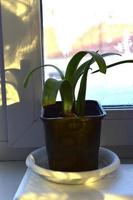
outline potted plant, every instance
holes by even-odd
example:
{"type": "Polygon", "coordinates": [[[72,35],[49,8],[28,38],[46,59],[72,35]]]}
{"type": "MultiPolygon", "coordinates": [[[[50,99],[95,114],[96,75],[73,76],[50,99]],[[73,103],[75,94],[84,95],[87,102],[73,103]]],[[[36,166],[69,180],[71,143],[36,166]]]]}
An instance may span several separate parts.
{"type": "Polygon", "coordinates": [[[126,60],[107,65],[104,58],[105,56],[116,55],[115,53],[111,53],[99,54],[99,52],[89,51],[80,51],[73,56],[70,60],[67,66],[65,74],[57,67],[53,65],[49,64],[37,67],[28,73],[24,82],[24,87],[27,87],[29,81],[33,73],[37,70],[44,67],[53,67],[57,70],[60,75],[60,81],[53,78],[47,79],[44,85],[42,95],[42,104],[43,110],[41,118],[43,120],[45,132],[46,144],[46,148],[48,156],[48,160],[50,169],[60,171],[66,171],[73,172],[93,170],[98,168],[98,159],[100,142],[101,126],[101,122],[104,116],[105,116],[105,112],[102,107],[97,101],[89,100],[85,100],[88,69],[89,71],[94,61],[98,67],[98,71],[105,74],[107,69],[107,68],[124,63],[133,62],[133,60],[126,60]],[[80,81],[79,91],[77,97],[75,94],[76,83],[80,81]],[[88,54],[92,57],[81,63],[82,59],[88,54]],[[60,92],[61,97],[61,101],[56,102],[57,93],[60,92]]]}

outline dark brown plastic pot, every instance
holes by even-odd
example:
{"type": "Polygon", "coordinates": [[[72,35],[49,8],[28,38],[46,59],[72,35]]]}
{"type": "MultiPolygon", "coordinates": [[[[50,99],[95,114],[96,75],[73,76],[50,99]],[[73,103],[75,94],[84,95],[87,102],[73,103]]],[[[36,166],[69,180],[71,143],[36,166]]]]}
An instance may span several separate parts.
{"type": "Polygon", "coordinates": [[[50,169],[60,171],[66,171],[73,172],[93,170],[98,168],[98,158],[100,142],[101,122],[102,118],[106,115],[104,111],[97,101],[92,101],[88,100],[90,101],[86,101],[86,109],[85,117],[61,117],[59,113],[61,113],[61,102],[57,102],[56,105],[48,106],[44,111],[42,119],[44,123],[45,132],[46,146],[48,156],[49,166],[50,169]]]}

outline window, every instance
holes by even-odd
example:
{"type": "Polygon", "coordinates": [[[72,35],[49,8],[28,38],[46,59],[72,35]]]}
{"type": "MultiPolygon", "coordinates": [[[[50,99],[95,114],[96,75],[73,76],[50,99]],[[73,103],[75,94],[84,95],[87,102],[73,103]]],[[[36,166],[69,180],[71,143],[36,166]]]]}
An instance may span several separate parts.
{"type": "MultiPolygon", "coordinates": [[[[65,67],[68,61],[73,54],[80,50],[92,50],[97,51],[98,49],[101,53],[110,51],[122,54],[122,57],[116,56],[109,57],[105,61],[109,63],[116,60],[132,58],[133,46],[133,26],[131,5],[133,4],[131,0],[121,2],[120,0],[116,1],[104,1],[106,0],[98,1],[96,0],[92,1],[84,0],[75,2],[70,0],[46,0],[43,2],[44,34],[44,59],[45,63],[50,63],[56,65],[65,71],[65,67]]],[[[103,130],[102,145],[106,145],[119,151],[124,156],[131,154],[131,151],[133,143],[132,129],[133,113],[133,93],[132,64],[125,64],[108,70],[106,75],[102,75],[99,73],[92,75],[88,75],[88,79],[86,99],[98,99],[105,107],[108,114],[103,123],[103,130]]],[[[57,72],[50,68],[45,71],[46,77],[58,77],[57,72]]]]}
{"type": "MultiPolygon", "coordinates": [[[[1,121],[0,128],[0,159],[23,159],[32,148],[40,146],[44,143],[41,123],[39,119],[41,107],[40,104],[40,98],[42,82],[41,79],[41,72],[37,73],[27,90],[23,90],[22,82],[27,71],[35,66],[42,64],[42,28],[44,29],[44,51],[45,63],[53,63],[62,67],[73,53],[80,49],[88,49],[104,51],[113,50],[118,51],[128,58],[132,55],[132,22],[127,19],[132,19],[132,12],[130,12],[131,2],[129,2],[129,9],[126,1],[126,10],[130,10],[124,15],[124,26],[120,23],[123,19],[120,20],[117,15],[123,16],[121,9],[123,9],[125,5],[121,2],[121,8],[111,11],[114,1],[101,3],[107,8],[100,12],[98,12],[92,8],[99,7],[99,1],[90,2],[89,6],[85,6],[88,1],[82,1],[82,6],[78,0],[75,7],[75,1],[33,0],[1,0],[1,17],[0,30],[3,30],[0,36],[1,46],[3,43],[3,52],[0,52],[1,60],[5,63],[0,63],[1,75],[1,91],[0,117],[1,121]],[[41,9],[41,3],[43,3],[43,23],[44,27],[42,27],[41,9]],[[116,18],[118,18],[119,23],[112,24],[113,19],[116,23],[116,18]],[[80,19],[76,19],[80,13],[80,19]],[[112,41],[112,35],[116,35],[112,41]],[[77,10],[80,6],[80,12],[77,10]],[[90,35],[88,40],[88,31],[90,35]],[[65,13],[68,18],[65,18],[65,13]],[[102,42],[106,39],[105,43],[102,42]]],[[[95,79],[101,82],[97,86],[95,81],[89,80],[93,85],[88,85],[88,94],[87,98],[95,98],[99,97],[102,104],[106,105],[106,109],[108,114],[103,123],[102,145],[107,146],[115,150],[123,157],[133,157],[132,123],[133,119],[132,98],[132,80],[130,80],[131,74],[130,66],[126,66],[122,68],[118,68],[118,73],[122,72],[125,76],[119,75],[120,78],[119,83],[115,72],[111,69],[105,80],[96,73],[95,79]],[[93,88],[102,88],[106,85],[109,87],[104,90],[104,95],[93,88]],[[116,87],[123,97],[119,100],[120,94],[116,93],[114,98],[114,90],[116,87]],[[107,93],[105,99],[105,94],[106,90],[112,93],[110,94],[107,93]],[[126,98],[126,91],[128,94],[126,98]],[[130,74],[125,75],[127,72],[130,74]]],[[[45,74],[45,79],[48,76],[57,76],[57,74],[50,69],[45,74]]],[[[117,7],[118,0],[115,4],[115,9],[117,7]]],[[[100,11],[102,9],[100,3],[100,11]]],[[[117,59],[115,56],[113,59],[117,59]]]]}
{"type": "MultiPolygon", "coordinates": [[[[95,0],[91,2],[87,0],[78,1],[75,6],[75,1],[65,1],[67,0],[60,1],[46,0],[44,3],[44,27],[45,45],[44,43],[45,51],[45,62],[54,63],[58,63],[56,64],[65,70],[66,64],[68,60],[73,54],[79,50],[99,50],[101,53],[104,52],[110,51],[122,54],[122,58],[132,58],[133,44],[132,40],[133,36],[132,14],[131,9],[132,2],[129,0],[125,2],[117,1],[112,1],[108,2],[104,0],[100,1],[95,0]]],[[[119,66],[115,67],[115,69],[109,69],[106,75],[97,74],[88,76],[88,88],[86,98],[91,98],[100,100],[103,105],[119,105],[128,104],[132,105],[133,101],[133,87],[132,72],[132,64],[125,64],[127,65],[119,66]],[[123,91],[125,94],[123,97],[123,91]]],[[[113,60],[120,60],[119,56],[114,56],[106,59],[109,64],[113,60]]],[[[56,75],[56,72],[52,72],[51,68],[48,73],[51,76],[56,75]]]]}
{"type": "Polygon", "coordinates": [[[37,74],[35,80],[30,85],[26,91],[23,87],[23,81],[26,74],[29,70],[38,65],[42,65],[42,53],[41,30],[41,1],[35,0],[1,0],[0,3],[1,3],[0,34],[0,40],[1,50],[0,54],[1,58],[0,64],[1,74],[1,83],[0,110],[0,117],[1,121],[0,128],[0,159],[22,159],[31,149],[31,148],[42,144],[42,127],[39,119],[40,115],[40,97],[42,81],[41,80],[41,72],[37,74]],[[36,145],[36,140],[39,142],[36,145]]]}

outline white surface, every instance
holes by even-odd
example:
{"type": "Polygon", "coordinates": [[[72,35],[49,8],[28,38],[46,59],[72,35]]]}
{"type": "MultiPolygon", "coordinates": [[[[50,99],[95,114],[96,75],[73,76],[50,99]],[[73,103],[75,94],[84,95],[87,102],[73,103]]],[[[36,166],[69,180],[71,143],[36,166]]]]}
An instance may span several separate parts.
{"type": "Polygon", "coordinates": [[[34,151],[27,157],[26,162],[27,166],[34,172],[40,175],[41,175],[48,180],[50,180],[57,183],[74,184],[82,184],[86,182],[93,182],[100,179],[104,176],[112,172],[118,168],[120,164],[120,161],[117,155],[113,152],[105,148],[100,147],[99,158],[99,169],[90,171],[80,172],[68,172],[54,171],[49,169],[48,165],[48,161],[46,152],[46,148],[42,147],[34,151]]]}
{"type": "Polygon", "coordinates": [[[33,172],[29,169],[27,171],[14,198],[14,200],[128,200],[133,199],[133,164],[122,164],[117,171],[113,172],[113,173],[106,176],[102,179],[96,182],[84,185],[66,185],[49,182],[42,177],[33,172]]]}
{"type": "Polygon", "coordinates": [[[14,195],[15,194],[18,187],[21,181],[26,169],[25,163],[20,161],[13,161],[11,162],[0,162],[0,200],[12,200],[14,195]]]}

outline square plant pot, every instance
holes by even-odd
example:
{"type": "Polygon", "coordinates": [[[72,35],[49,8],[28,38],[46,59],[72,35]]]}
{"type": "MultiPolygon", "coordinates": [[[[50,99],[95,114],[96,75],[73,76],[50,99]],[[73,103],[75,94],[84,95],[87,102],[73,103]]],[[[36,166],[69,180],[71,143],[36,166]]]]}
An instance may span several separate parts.
{"type": "Polygon", "coordinates": [[[60,115],[62,108],[61,102],[58,102],[54,105],[49,106],[44,109],[42,118],[44,126],[45,132],[46,148],[48,156],[49,167],[51,170],[62,171],[74,172],[85,171],[93,170],[98,168],[98,161],[100,141],[101,131],[101,124],[102,120],[106,113],[101,106],[97,101],[87,100],[85,106],[85,116],[81,117],[63,117],[60,115]]]}

